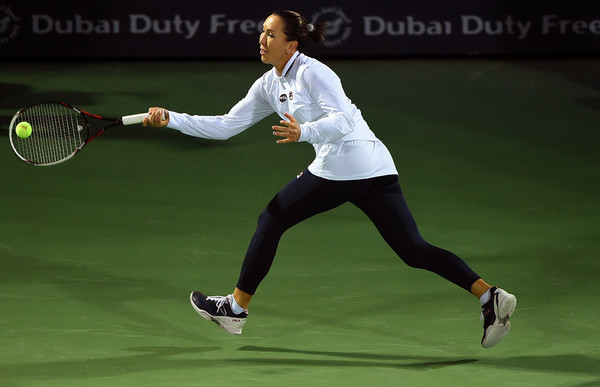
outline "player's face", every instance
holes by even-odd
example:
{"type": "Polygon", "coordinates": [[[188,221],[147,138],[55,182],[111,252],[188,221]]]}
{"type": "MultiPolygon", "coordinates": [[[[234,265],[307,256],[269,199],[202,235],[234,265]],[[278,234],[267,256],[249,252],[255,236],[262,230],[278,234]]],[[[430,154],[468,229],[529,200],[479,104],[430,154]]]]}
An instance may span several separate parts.
{"type": "Polygon", "coordinates": [[[297,41],[288,41],[286,36],[283,31],[284,29],[284,23],[282,18],[271,14],[265,21],[263,25],[263,32],[261,33],[259,42],[261,59],[263,63],[273,65],[280,74],[288,61],[296,50],[297,45],[297,41]]]}

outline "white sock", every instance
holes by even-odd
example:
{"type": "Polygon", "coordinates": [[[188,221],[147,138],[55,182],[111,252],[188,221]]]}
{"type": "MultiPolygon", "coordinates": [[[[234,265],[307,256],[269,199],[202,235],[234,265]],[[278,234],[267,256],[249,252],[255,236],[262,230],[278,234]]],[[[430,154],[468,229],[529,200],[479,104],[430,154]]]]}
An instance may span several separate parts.
{"type": "Polygon", "coordinates": [[[236,314],[239,314],[245,311],[236,301],[232,294],[229,295],[231,302],[231,307],[232,311],[236,314]]]}
{"type": "Polygon", "coordinates": [[[491,298],[491,289],[487,291],[480,297],[480,303],[482,306],[488,302],[491,298]]]}

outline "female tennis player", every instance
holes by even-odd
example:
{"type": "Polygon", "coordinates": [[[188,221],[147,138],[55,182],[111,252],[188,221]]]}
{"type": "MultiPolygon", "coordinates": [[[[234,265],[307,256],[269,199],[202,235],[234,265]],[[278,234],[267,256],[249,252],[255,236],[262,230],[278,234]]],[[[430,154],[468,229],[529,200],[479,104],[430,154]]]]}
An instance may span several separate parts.
{"type": "Polygon", "coordinates": [[[231,295],[208,297],[199,292],[192,292],[190,299],[193,307],[204,319],[215,322],[229,333],[240,334],[247,318],[249,302],[272,265],[281,235],[297,223],[348,202],[356,206],[366,214],[395,253],[409,266],[429,270],[470,292],[481,300],[484,334],[481,343],[484,347],[492,347],[505,337],[510,329],[509,319],[516,306],[516,297],[497,287],[492,287],[482,280],[461,258],[450,252],[431,245],[422,238],[404,199],[398,180],[398,174],[389,151],[370,129],[358,109],[345,94],[340,79],[328,66],[301,53],[309,40],[319,43],[325,39],[324,24],[310,24],[306,18],[293,11],[276,11],[265,20],[259,42],[261,62],[274,66],[251,85],[246,96],[223,116],[193,116],[154,107],[143,124],[158,127],[167,126],[188,135],[209,139],[227,139],[243,131],[274,112],[283,119],[272,128],[279,144],[306,142],[314,147],[316,156],[307,169],[278,192],[259,216],[257,228],[248,248],[237,284],[231,295]]]}

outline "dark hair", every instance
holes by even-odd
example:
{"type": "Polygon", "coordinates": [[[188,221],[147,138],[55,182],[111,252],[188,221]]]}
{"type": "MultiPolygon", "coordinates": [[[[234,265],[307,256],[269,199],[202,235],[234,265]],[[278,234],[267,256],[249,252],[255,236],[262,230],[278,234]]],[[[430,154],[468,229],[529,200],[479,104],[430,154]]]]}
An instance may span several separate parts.
{"type": "Polygon", "coordinates": [[[303,16],[297,12],[288,10],[277,10],[271,14],[282,18],[284,22],[284,33],[286,36],[288,41],[298,41],[298,51],[302,51],[306,45],[309,37],[314,42],[318,44],[322,43],[325,39],[325,30],[326,22],[316,23],[315,24],[311,23],[303,16]]]}

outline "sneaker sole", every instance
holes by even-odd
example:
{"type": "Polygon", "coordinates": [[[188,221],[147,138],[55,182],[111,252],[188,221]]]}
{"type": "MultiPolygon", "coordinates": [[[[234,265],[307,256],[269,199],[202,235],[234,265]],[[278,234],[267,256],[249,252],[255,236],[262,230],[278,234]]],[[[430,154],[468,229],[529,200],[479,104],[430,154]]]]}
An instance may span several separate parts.
{"type": "Polygon", "coordinates": [[[229,326],[233,323],[238,323],[239,319],[228,317],[215,317],[211,315],[205,311],[197,307],[192,298],[193,296],[193,291],[190,295],[190,300],[191,304],[194,309],[200,316],[209,321],[215,322],[216,324],[227,332],[231,334],[237,335],[241,335],[242,331],[242,328],[240,328],[229,326]]]}
{"type": "Polygon", "coordinates": [[[504,294],[499,295],[498,306],[498,312],[497,317],[501,320],[500,323],[505,325],[510,323],[508,321],[514,312],[515,308],[516,308],[517,300],[515,296],[509,293],[504,292],[504,294]]]}
{"type": "Polygon", "coordinates": [[[482,341],[481,345],[485,348],[490,348],[494,346],[507,336],[511,328],[511,324],[509,320],[516,308],[517,300],[515,296],[509,293],[502,291],[498,296],[498,309],[496,313],[497,318],[494,324],[487,328],[485,336],[485,340],[482,341]]]}
{"type": "Polygon", "coordinates": [[[512,323],[508,322],[504,325],[500,324],[496,324],[489,327],[486,332],[486,336],[485,340],[481,342],[482,347],[486,348],[490,348],[494,346],[507,336],[511,328],[511,324],[512,323]]]}

